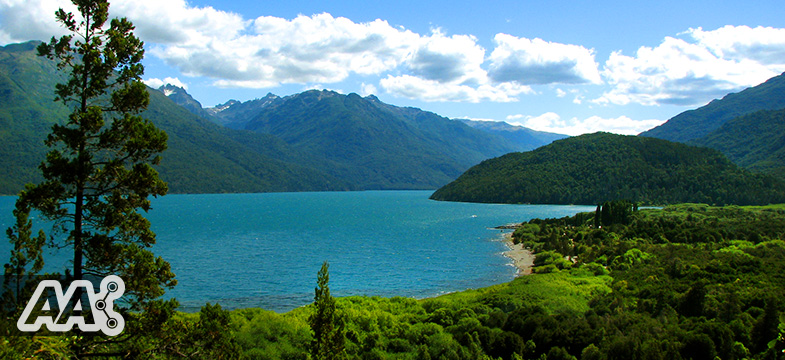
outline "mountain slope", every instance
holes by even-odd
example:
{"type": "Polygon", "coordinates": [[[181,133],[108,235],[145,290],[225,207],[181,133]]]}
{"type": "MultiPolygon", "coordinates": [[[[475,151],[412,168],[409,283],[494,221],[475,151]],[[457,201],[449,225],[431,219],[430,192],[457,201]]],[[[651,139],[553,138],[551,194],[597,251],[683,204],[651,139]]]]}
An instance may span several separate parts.
{"type": "Polygon", "coordinates": [[[720,127],[724,123],[733,118],[761,110],[776,110],[785,108],[785,73],[754,87],[749,88],[737,93],[728,94],[720,100],[715,100],[700,108],[684,112],[672,118],[663,124],[639,135],[673,141],[684,142],[703,137],[720,127]]]}
{"type": "MultiPolygon", "coordinates": [[[[158,169],[163,180],[168,182],[172,193],[238,192],[339,190],[354,189],[351,185],[316,170],[288,162],[305,157],[273,136],[248,132],[225,129],[189,112],[159,92],[150,90],[150,106],[141,115],[150,119],[169,135],[169,149],[162,154],[163,160],[158,169]],[[266,154],[290,154],[286,157],[274,159],[266,154]]],[[[0,177],[0,194],[16,194],[26,183],[40,181],[40,175],[37,167],[44,158],[46,150],[43,141],[52,124],[68,116],[68,111],[62,104],[54,102],[54,86],[60,77],[54,63],[35,54],[36,42],[4,46],[0,51],[0,137],[0,164],[5,170],[0,177]]]]}
{"type": "Polygon", "coordinates": [[[520,148],[520,151],[529,151],[551,143],[551,142],[568,137],[567,135],[558,134],[533,130],[525,127],[512,125],[505,122],[487,121],[461,120],[466,124],[474,128],[482,130],[503,137],[520,148]]]}
{"type": "Polygon", "coordinates": [[[483,162],[467,171],[455,181],[436,191],[431,198],[438,200],[501,203],[595,204],[614,199],[625,199],[650,204],[693,202],[716,204],[765,204],[785,201],[785,184],[775,178],[752,174],[736,166],[716,150],[691,146],[652,138],[595,133],[557,141],[531,152],[510,154],[483,162]]]}
{"type": "Polygon", "coordinates": [[[216,122],[224,126],[235,129],[244,129],[248,122],[256,117],[267,107],[271,105],[280,103],[283,99],[269,92],[265,97],[244,102],[239,102],[235,100],[231,100],[225,103],[212,108],[205,109],[205,111],[212,115],[216,122]]]}
{"type": "Polygon", "coordinates": [[[190,112],[196,115],[209,119],[212,115],[202,107],[201,103],[195,99],[183,88],[171,84],[167,84],[156,89],[175,103],[183,107],[190,112]]]}
{"type": "Polygon", "coordinates": [[[732,119],[713,132],[701,138],[689,142],[695,145],[709,147],[720,151],[736,164],[752,171],[775,175],[781,175],[785,173],[785,109],[773,111],[763,110],[732,119]]]}
{"type": "Polygon", "coordinates": [[[502,138],[471,128],[460,122],[450,120],[429,112],[411,108],[402,108],[382,103],[373,96],[363,98],[356,94],[344,95],[329,91],[309,91],[284,98],[263,108],[259,115],[245,125],[248,130],[275,135],[294,148],[305,153],[320,155],[337,165],[326,171],[339,178],[348,179],[365,189],[430,189],[446,184],[472,165],[482,160],[520,149],[502,138]]]}

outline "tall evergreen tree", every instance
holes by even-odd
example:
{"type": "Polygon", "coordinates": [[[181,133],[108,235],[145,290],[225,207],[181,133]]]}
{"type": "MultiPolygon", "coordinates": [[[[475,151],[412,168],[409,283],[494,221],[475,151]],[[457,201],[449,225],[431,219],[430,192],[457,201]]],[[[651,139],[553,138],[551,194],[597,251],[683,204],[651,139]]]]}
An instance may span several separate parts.
{"type": "MultiPolygon", "coordinates": [[[[45,181],[36,185],[28,184],[18,198],[17,208],[36,210],[55,224],[50,235],[51,245],[59,247],[70,246],[73,250],[72,274],[75,280],[88,275],[105,276],[111,274],[119,275],[126,282],[126,296],[132,308],[141,309],[147,300],[163,295],[165,286],[174,286],[175,280],[169,264],[160,257],[156,258],[148,249],[155,241],[155,235],[139,210],[148,211],[150,207],[150,196],[164,195],[168,188],[151,165],[160,162],[159,153],[166,149],[167,135],[138,114],[149,104],[148,93],[141,79],[144,69],[141,63],[144,54],[143,43],[133,33],[134,25],[126,19],[112,19],[107,27],[109,4],[107,0],[71,0],[78,9],[78,14],[68,13],[61,9],[56,12],[56,19],[71,33],[58,39],[54,38],[38,47],[38,54],[57,61],[59,69],[67,73],[67,81],[56,86],[54,98],[72,110],[70,116],[54,126],[45,141],[50,150],[40,167],[45,181]]],[[[27,215],[24,210],[17,215],[27,215]]]]}
{"type": "Polygon", "coordinates": [[[314,305],[315,311],[309,319],[310,326],[314,334],[314,338],[311,344],[310,352],[313,358],[318,360],[346,359],[346,354],[344,349],[345,339],[344,324],[336,313],[336,306],[335,299],[331,296],[329,288],[329,265],[325,260],[318,274],[314,305]]]}

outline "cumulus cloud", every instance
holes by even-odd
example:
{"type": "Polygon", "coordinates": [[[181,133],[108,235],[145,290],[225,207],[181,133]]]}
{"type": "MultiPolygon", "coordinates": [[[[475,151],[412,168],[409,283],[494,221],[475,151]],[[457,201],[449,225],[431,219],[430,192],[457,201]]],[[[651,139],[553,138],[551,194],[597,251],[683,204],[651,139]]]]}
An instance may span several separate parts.
{"type": "Polygon", "coordinates": [[[718,57],[738,61],[749,59],[761,64],[781,69],[785,68],[785,28],[759,27],[753,28],[746,26],[726,26],[712,31],[705,31],[701,28],[691,29],[684,33],[688,34],[700,44],[708,49],[718,57]]]}
{"type": "Polygon", "coordinates": [[[496,46],[490,56],[489,76],[496,82],[515,82],[526,85],[559,83],[566,84],[602,83],[593,51],[577,45],[548,42],[538,38],[532,39],[520,38],[505,34],[497,34],[495,38],[496,46]]]}
{"type": "Polygon", "coordinates": [[[54,20],[55,12],[59,7],[75,13],[76,8],[70,1],[52,0],[29,1],[25,0],[0,0],[0,23],[2,27],[0,31],[0,41],[2,45],[33,40],[48,40],[53,36],[65,35],[66,31],[54,20]]]}
{"type": "MultiPolygon", "coordinates": [[[[379,88],[393,95],[435,101],[516,101],[518,95],[532,92],[528,85],[554,82],[575,83],[597,82],[596,69],[591,51],[578,46],[549,43],[539,40],[518,39],[507,35],[497,36],[497,47],[490,59],[474,35],[449,35],[436,28],[428,34],[418,34],[400,27],[395,27],[382,20],[360,23],[325,13],[286,19],[269,16],[247,19],[238,14],[207,7],[192,6],[185,0],[115,0],[111,4],[110,15],[128,17],[136,26],[136,34],[147,43],[148,54],[157,57],[186,75],[212,78],[217,87],[267,88],[287,84],[331,84],[343,81],[353,74],[382,76],[379,88]],[[536,71],[538,77],[520,77],[521,71],[536,71]],[[519,43],[527,42],[536,45],[523,49],[519,43]],[[525,55],[522,63],[516,59],[518,55],[525,55]]],[[[52,34],[62,34],[62,30],[51,18],[58,6],[70,10],[66,0],[41,0],[29,4],[22,0],[0,0],[2,23],[0,41],[26,40],[30,37],[46,38],[52,34]]]]}
{"type": "Polygon", "coordinates": [[[462,83],[479,84],[488,82],[486,72],[481,67],[484,61],[485,49],[477,44],[477,40],[474,36],[460,35],[447,36],[437,29],[430,36],[421,38],[420,42],[413,50],[407,61],[407,65],[414,75],[427,80],[432,80],[444,83],[462,83]]]}
{"type": "Polygon", "coordinates": [[[156,78],[152,78],[144,80],[144,83],[148,86],[152,88],[157,89],[163,86],[168,84],[172,85],[188,90],[188,86],[184,83],[178,78],[167,77],[163,80],[156,78]]]}
{"type": "Polygon", "coordinates": [[[194,41],[181,42],[154,47],[153,54],[190,75],[217,78],[216,85],[226,87],[246,87],[259,88],[276,86],[283,83],[308,83],[312,82],[333,83],[345,80],[351,73],[364,74],[374,74],[397,67],[408,52],[409,44],[418,39],[417,35],[409,31],[394,28],[384,21],[378,20],[368,23],[355,23],[345,18],[337,18],[324,13],[312,16],[302,16],[289,20],[273,17],[261,17],[256,19],[242,32],[238,31],[224,39],[208,39],[202,42],[194,35],[194,41]]]}
{"type": "Polygon", "coordinates": [[[361,95],[363,96],[376,95],[378,91],[375,85],[371,84],[362,83],[361,86],[361,95]]]}
{"type": "Polygon", "coordinates": [[[688,39],[668,37],[656,48],[640,47],[634,57],[625,55],[620,52],[612,52],[601,75],[614,87],[592,102],[602,104],[621,104],[636,103],[646,105],[674,104],[679,105],[698,105],[731,92],[758,84],[785,71],[785,29],[757,28],[727,26],[716,30],[707,32],[700,29],[691,29],[682,35],[689,35],[688,39]]]}
{"type": "Polygon", "coordinates": [[[568,119],[563,119],[557,114],[553,112],[548,112],[538,116],[521,115],[521,114],[507,116],[507,122],[514,125],[518,125],[530,128],[534,130],[564,134],[574,136],[601,131],[609,132],[626,135],[635,135],[662,124],[664,120],[633,120],[626,116],[622,116],[615,118],[604,118],[597,116],[592,116],[582,120],[575,117],[568,119]]]}

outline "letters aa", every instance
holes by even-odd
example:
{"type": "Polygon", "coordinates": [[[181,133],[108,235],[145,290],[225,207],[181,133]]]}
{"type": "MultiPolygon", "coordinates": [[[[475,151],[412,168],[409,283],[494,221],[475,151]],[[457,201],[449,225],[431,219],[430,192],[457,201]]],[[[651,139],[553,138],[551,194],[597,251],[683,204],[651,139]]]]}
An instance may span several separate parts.
{"type": "Polygon", "coordinates": [[[38,332],[43,324],[52,332],[63,332],[70,331],[76,325],[83,332],[96,332],[100,331],[109,336],[115,336],[121,333],[124,327],[124,318],[113,310],[113,302],[123,295],[125,288],[123,280],[119,276],[111,275],[106,277],[101,281],[99,294],[94,293],[92,282],[85,280],[73,281],[64,294],[61,285],[57,280],[45,280],[40,282],[17,323],[18,330],[25,332],[38,332]],[[66,319],[60,319],[71,304],[71,310],[81,311],[81,305],[78,298],[72,305],[71,300],[77,288],[82,288],[84,294],[87,294],[92,310],[93,323],[86,322],[84,316],[68,315],[66,319]],[[41,312],[51,314],[49,316],[40,315],[33,319],[29,319],[33,310],[40,306],[41,312]],[[53,299],[49,291],[55,295],[59,312],[52,311],[50,303],[53,299]],[[56,313],[56,318],[51,315],[56,313]]]}

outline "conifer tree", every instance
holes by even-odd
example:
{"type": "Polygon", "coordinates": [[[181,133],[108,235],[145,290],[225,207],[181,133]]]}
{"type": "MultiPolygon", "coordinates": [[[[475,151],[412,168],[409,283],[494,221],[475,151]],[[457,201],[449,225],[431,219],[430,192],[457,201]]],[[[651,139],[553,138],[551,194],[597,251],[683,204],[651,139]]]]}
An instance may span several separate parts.
{"type": "MultiPolygon", "coordinates": [[[[73,248],[72,268],[65,270],[78,280],[87,275],[103,276],[114,274],[123,278],[132,309],[141,309],[147,300],[162,295],[166,286],[174,286],[175,280],[168,263],[147,250],[156,241],[149,222],[140,212],[150,210],[150,196],[165,195],[167,187],[152,166],[160,161],[159,153],[166,149],[167,135],[148,120],[137,115],[148,106],[149,95],[141,79],[144,69],[141,63],[144,53],[143,42],[133,34],[134,25],[126,19],[112,19],[107,27],[109,4],[107,0],[71,0],[78,9],[78,14],[68,13],[61,9],[56,12],[56,18],[70,33],[37,47],[39,55],[56,61],[60,70],[67,75],[66,81],[55,87],[55,101],[61,102],[71,110],[69,117],[54,125],[45,142],[50,150],[40,167],[44,181],[35,185],[28,184],[17,199],[17,209],[33,209],[55,224],[49,236],[51,246],[73,248]]],[[[27,216],[28,211],[19,211],[18,215],[27,216]]]]}
{"type": "Polygon", "coordinates": [[[313,359],[322,360],[345,359],[346,355],[344,348],[345,342],[345,335],[343,323],[336,313],[336,306],[335,299],[331,296],[329,288],[329,265],[325,260],[318,274],[314,305],[315,311],[308,320],[314,335],[311,345],[310,352],[313,359]]]}

